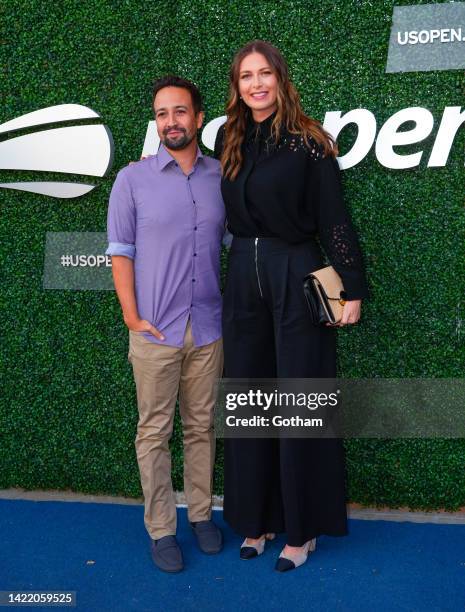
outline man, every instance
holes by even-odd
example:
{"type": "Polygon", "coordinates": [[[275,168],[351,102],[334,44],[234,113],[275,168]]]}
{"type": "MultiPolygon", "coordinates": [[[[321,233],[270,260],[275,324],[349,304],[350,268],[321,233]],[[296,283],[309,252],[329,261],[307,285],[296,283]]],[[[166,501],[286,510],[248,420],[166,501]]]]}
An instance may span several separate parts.
{"type": "Polygon", "coordinates": [[[171,436],[178,392],[184,439],[184,486],[188,507],[188,517],[202,551],[213,555],[222,549],[222,533],[211,520],[212,482],[215,447],[213,428],[213,411],[215,400],[215,382],[222,374],[221,301],[219,285],[219,257],[225,217],[220,188],[220,166],[218,161],[202,155],[197,145],[197,132],[203,121],[201,96],[195,84],[175,76],[161,78],[154,84],[153,105],[157,129],[161,142],[159,153],[122,169],[117,176],[110,197],[108,216],[108,254],[112,255],[112,268],[115,287],[129,333],[129,359],[132,365],[136,384],[139,419],[135,444],[145,503],[144,523],[152,541],[152,557],[156,565],[164,571],[177,572],[183,569],[182,553],[176,539],[176,508],[171,479],[171,460],[168,443],[171,436]]]}

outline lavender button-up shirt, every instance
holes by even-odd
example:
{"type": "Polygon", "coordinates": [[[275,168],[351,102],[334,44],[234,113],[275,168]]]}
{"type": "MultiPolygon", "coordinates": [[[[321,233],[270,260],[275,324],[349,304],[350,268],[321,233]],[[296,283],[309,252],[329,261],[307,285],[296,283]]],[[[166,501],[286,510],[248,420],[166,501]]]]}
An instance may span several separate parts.
{"type": "Polygon", "coordinates": [[[142,334],[152,342],[182,348],[187,321],[191,316],[192,332],[195,346],[202,346],[217,340],[221,335],[221,297],[219,283],[220,249],[224,232],[225,214],[220,188],[220,163],[215,159],[205,156],[198,150],[194,167],[187,176],[162,144],[157,154],[124,168],[118,173],[110,197],[108,213],[108,248],[105,254],[126,256],[134,260],[136,302],[140,317],[149,321],[163,333],[166,341],[162,342],[149,333],[142,334]]]}

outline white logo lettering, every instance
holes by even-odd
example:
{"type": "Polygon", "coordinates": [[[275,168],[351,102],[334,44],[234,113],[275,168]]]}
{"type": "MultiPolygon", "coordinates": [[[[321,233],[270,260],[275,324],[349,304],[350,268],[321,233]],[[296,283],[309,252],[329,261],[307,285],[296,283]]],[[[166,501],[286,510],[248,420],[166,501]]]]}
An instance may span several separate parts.
{"type": "MultiPolygon", "coordinates": [[[[335,139],[348,124],[355,124],[358,129],[357,137],[350,150],[338,157],[339,166],[344,170],[357,165],[366,157],[376,140],[375,153],[379,163],[388,168],[397,169],[405,169],[418,166],[424,151],[403,155],[392,148],[421,142],[431,133],[434,125],[434,118],[430,111],[421,107],[410,107],[397,112],[389,118],[380,129],[376,138],[377,122],[373,112],[362,108],[351,110],[344,114],[340,111],[331,111],[326,113],[323,126],[335,139]],[[414,127],[406,131],[399,131],[401,125],[408,122],[414,122],[414,127]]],[[[465,123],[465,110],[455,106],[445,108],[428,163],[428,167],[445,166],[456,134],[460,126],[465,123]]],[[[225,115],[210,121],[203,130],[201,139],[206,148],[213,151],[217,130],[226,120],[225,115]]],[[[155,121],[149,121],[142,153],[143,157],[157,153],[160,142],[156,130],[155,121]]]]}
{"type": "Polygon", "coordinates": [[[441,29],[436,29],[416,31],[416,30],[400,32],[397,32],[397,43],[400,45],[405,45],[409,44],[412,45],[433,43],[438,39],[441,43],[460,42],[464,41],[461,28],[443,28],[441,29]]]}
{"type": "Polygon", "coordinates": [[[433,127],[434,121],[432,114],[427,109],[416,107],[411,107],[398,112],[388,119],[382,127],[379,132],[376,144],[376,156],[379,162],[386,167],[396,169],[400,169],[411,168],[419,165],[423,152],[406,155],[400,155],[394,152],[393,147],[396,146],[407,145],[422,141],[429,135],[433,127]],[[397,131],[402,124],[411,121],[415,123],[415,127],[407,131],[397,131]]]}
{"type": "MultiPolygon", "coordinates": [[[[93,124],[49,129],[16,137],[0,142],[0,170],[20,170],[57,172],[102,177],[106,175],[111,167],[113,156],[113,142],[111,133],[105,124],[93,124]]],[[[40,126],[72,120],[93,119],[101,117],[89,107],[73,104],[65,104],[42,109],[32,112],[0,125],[0,134],[21,129],[40,126]]],[[[64,181],[60,182],[31,181],[4,183],[0,184],[0,188],[14,189],[47,195],[60,198],[78,197],[91,191],[96,185],[64,181]]]]}

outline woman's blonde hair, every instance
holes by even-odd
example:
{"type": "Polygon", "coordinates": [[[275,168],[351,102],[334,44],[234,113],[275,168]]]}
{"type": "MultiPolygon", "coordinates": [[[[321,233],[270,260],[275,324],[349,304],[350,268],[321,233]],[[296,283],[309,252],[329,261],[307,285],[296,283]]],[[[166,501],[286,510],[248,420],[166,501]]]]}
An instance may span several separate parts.
{"type": "Polygon", "coordinates": [[[277,101],[277,111],[271,127],[275,142],[279,140],[281,126],[285,127],[289,133],[301,135],[308,146],[308,138],[313,138],[323,149],[324,155],[336,156],[338,152],[336,143],[329,133],[325,131],[319,122],[305,115],[301,106],[299,94],[290,80],[286,61],[278,49],[266,41],[255,40],[248,43],[237,52],[233,60],[230,71],[230,80],[229,97],[226,109],[227,119],[224,128],[223,148],[220,160],[224,177],[235,180],[242,164],[242,155],[241,146],[245,137],[248,107],[239,96],[239,78],[241,61],[247,56],[255,52],[262,54],[266,59],[277,79],[278,84],[277,101]]]}

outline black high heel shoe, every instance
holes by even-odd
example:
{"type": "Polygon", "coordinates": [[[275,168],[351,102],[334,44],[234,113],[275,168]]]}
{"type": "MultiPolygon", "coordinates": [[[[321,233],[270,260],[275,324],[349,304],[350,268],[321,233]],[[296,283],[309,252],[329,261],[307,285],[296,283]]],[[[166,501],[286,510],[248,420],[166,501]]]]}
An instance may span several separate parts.
{"type": "Polygon", "coordinates": [[[274,533],[267,533],[255,544],[247,544],[247,537],[242,544],[240,550],[240,558],[244,560],[248,560],[258,556],[264,552],[265,544],[267,540],[272,540],[276,537],[274,533]]]}
{"type": "Polygon", "coordinates": [[[280,572],[284,572],[295,569],[300,566],[304,564],[307,560],[309,553],[314,551],[316,547],[316,538],[313,539],[305,543],[302,548],[302,552],[296,555],[291,558],[285,556],[282,551],[276,563],[275,569],[280,572]]]}

